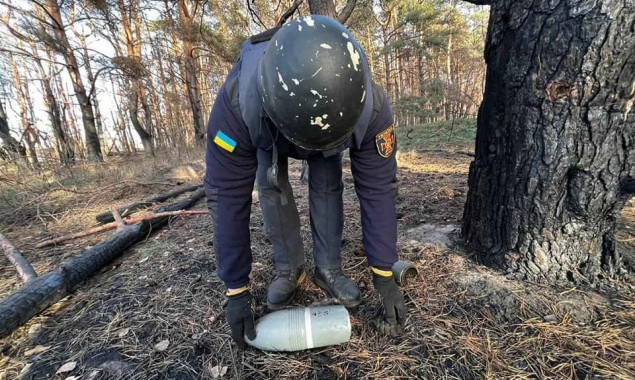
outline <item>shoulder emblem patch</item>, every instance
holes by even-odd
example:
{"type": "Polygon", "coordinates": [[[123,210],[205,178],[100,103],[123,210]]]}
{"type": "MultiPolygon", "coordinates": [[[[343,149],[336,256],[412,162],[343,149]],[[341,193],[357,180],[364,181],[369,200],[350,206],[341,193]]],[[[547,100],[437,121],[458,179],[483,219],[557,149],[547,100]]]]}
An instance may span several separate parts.
{"type": "Polygon", "coordinates": [[[237,144],[235,140],[232,139],[221,131],[219,130],[216,135],[213,141],[217,145],[223,149],[231,153],[233,152],[237,144]]]}
{"type": "Polygon", "coordinates": [[[386,158],[390,157],[394,150],[396,139],[394,128],[394,124],[389,127],[375,136],[375,140],[377,149],[380,156],[386,158]]]}

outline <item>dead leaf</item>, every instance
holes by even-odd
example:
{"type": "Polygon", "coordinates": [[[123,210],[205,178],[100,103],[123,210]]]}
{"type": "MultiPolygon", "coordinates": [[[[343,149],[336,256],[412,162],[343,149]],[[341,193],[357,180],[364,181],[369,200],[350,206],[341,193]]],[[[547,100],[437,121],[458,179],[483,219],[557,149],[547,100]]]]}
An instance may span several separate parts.
{"type": "Polygon", "coordinates": [[[129,328],[125,328],[123,329],[118,333],[118,337],[121,338],[122,338],[128,334],[130,330],[129,328]]]}
{"type": "Polygon", "coordinates": [[[166,339],[167,340],[163,340],[156,344],[154,348],[158,351],[160,352],[165,351],[168,347],[170,342],[166,339]]]}
{"type": "Polygon", "coordinates": [[[56,374],[60,374],[69,372],[73,371],[76,367],[77,366],[77,362],[75,361],[71,361],[73,362],[68,362],[63,365],[57,370],[56,374]]]}
{"type": "Polygon", "coordinates": [[[67,377],[63,380],[78,380],[81,378],[78,376],[70,376],[68,377],[67,377]]]}
{"type": "Polygon", "coordinates": [[[24,356],[28,357],[31,356],[41,353],[49,349],[50,347],[51,346],[46,346],[38,345],[33,348],[24,352],[24,356]]]}
{"type": "Polygon", "coordinates": [[[226,366],[214,366],[212,367],[208,366],[208,370],[210,374],[210,376],[214,379],[218,379],[225,375],[227,373],[228,367],[226,366]]]}

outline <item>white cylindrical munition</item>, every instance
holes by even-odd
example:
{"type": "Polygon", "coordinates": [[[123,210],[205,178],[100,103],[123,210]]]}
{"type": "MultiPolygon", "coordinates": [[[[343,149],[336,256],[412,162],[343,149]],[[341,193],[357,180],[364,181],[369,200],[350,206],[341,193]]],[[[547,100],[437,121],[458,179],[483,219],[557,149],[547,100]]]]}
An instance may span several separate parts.
{"type": "Polygon", "coordinates": [[[286,309],[266,314],[256,322],[257,337],[252,341],[245,337],[245,341],[250,345],[256,348],[267,351],[295,351],[344,343],[350,340],[351,332],[350,318],[347,309],[340,305],[330,305],[332,306],[305,307],[286,309]]]}

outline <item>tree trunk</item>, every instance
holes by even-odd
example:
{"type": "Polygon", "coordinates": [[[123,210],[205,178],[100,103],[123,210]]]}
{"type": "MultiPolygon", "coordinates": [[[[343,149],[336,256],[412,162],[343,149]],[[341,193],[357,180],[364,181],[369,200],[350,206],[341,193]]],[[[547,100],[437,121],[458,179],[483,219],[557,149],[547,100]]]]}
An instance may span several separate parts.
{"type": "Polygon", "coordinates": [[[0,138],[6,146],[8,154],[12,160],[16,160],[19,158],[14,156],[15,154],[19,155],[21,161],[16,161],[18,167],[25,165],[29,166],[27,157],[26,150],[23,145],[18,142],[10,133],[7,118],[1,98],[0,100],[0,138]]]}
{"type": "MultiPolygon", "coordinates": [[[[165,71],[164,71],[160,48],[158,41],[152,43],[152,55],[155,61],[156,67],[157,65],[159,75],[158,80],[161,91],[163,95],[162,99],[165,107],[165,115],[157,130],[162,130],[165,137],[165,142],[166,146],[172,143],[173,136],[171,136],[167,131],[175,127],[174,123],[175,113],[173,110],[173,103],[170,98],[170,94],[167,88],[165,71]]],[[[157,114],[160,114],[159,105],[157,101],[157,114]]]]}
{"type": "Polygon", "coordinates": [[[61,114],[61,119],[68,136],[72,142],[74,152],[81,157],[85,157],[85,151],[82,143],[82,139],[77,124],[72,105],[68,97],[59,77],[58,75],[55,80],[56,87],[62,101],[61,114]]]}
{"type": "MultiPolygon", "coordinates": [[[[129,95],[128,100],[128,111],[133,127],[140,137],[144,150],[145,156],[154,157],[154,151],[151,116],[145,93],[140,79],[145,75],[145,69],[142,60],[141,54],[142,42],[140,33],[139,8],[139,4],[138,0],[132,0],[126,5],[123,0],[118,0],[117,4],[121,15],[121,21],[123,36],[125,42],[127,54],[131,64],[132,68],[127,74],[125,81],[125,86],[129,95]],[[140,124],[139,117],[140,111],[139,104],[140,102],[144,113],[145,123],[145,127],[140,124]],[[133,20],[135,29],[133,30],[133,20]]],[[[119,36],[112,36],[116,39],[119,36]]]]}
{"type": "Polygon", "coordinates": [[[337,14],[335,6],[333,0],[309,0],[309,4],[310,14],[323,15],[336,19],[337,19],[337,14]]]}
{"type": "Polygon", "coordinates": [[[62,165],[71,165],[74,160],[74,153],[67,140],[66,134],[63,128],[59,108],[51,84],[51,76],[44,68],[41,60],[39,56],[38,49],[33,41],[30,44],[34,59],[41,81],[44,97],[44,103],[48,111],[52,131],[55,138],[55,146],[58,154],[59,160],[62,165]]]}
{"type": "Polygon", "coordinates": [[[198,34],[198,30],[194,22],[198,6],[196,3],[188,7],[188,0],[179,0],[178,4],[179,8],[180,27],[182,36],[183,55],[187,92],[193,119],[194,135],[194,141],[197,146],[202,147],[205,145],[205,135],[206,131],[201,100],[201,93],[197,76],[198,69],[196,59],[194,55],[198,34]]]}
{"type": "Polygon", "coordinates": [[[79,66],[72,48],[67,38],[59,7],[56,0],[46,0],[46,6],[47,12],[52,20],[50,24],[53,30],[54,34],[62,48],[62,52],[66,62],[66,68],[73,84],[74,90],[80,106],[86,141],[86,146],[89,160],[96,162],[102,162],[103,160],[99,139],[95,123],[95,118],[91,100],[88,96],[79,70],[79,66]]]}
{"type": "Polygon", "coordinates": [[[9,53],[9,59],[13,76],[13,82],[17,93],[20,106],[20,115],[23,131],[23,140],[26,141],[30,159],[29,167],[33,169],[39,168],[39,163],[35,146],[35,143],[32,137],[31,130],[31,122],[29,119],[27,103],[24,89],[15,58],[12,53],[9,53]]]}
{"type": "MultiPolygon", "coordinates": [[[[91,87],[96,86],[96,79],[93,74],[90,57],[88,53],[86,41],[86,36],[78,34],[77,35],[80,42],[82,50],[82,57],[84,61],[84,64],[88,82],[91,87]]],[[[98,137],[100,141],[104,141],[104,132],[102,118],[96,91],[94,91],[90,94],[94,109],[95,123],[98,137]]]]}
{"type": "MultiPolygon", "coordinates": [[[[444,92],[444,106],[445,120],[448,121],[453,117],[452,112],[451,101],[453,85],[452,70],[452,59],[453,39],[453,35],[454,31],[450,28],[450,32],[448,38],[445,67],[446,84],[444,92]]],[[[453,19],[456,6],[456,0],[451,0],[451,10],[448,16],[450,22],[454,21],[453,19]]]]}
{"type": "MultiPolygon", "coordinates": [[[[389,99],[396,99],[393,95],[392,83],[391,76],[391,68],[390,61],[391,63],[390,54],[390,50],[388,50],[383,52],[383,56],[385,75],[386,86],[385,88],[389,99]]],[[[388,25],[381,25],[383,43],[383,47],[386,48],[389,43],[388,29],[388,25]]]]}
{"type": "MultiPolygon", "coordinates": [[[[37,120],[35,114],[29,86],[29,82],[28,73],[24,56],[22,56],[20,60],[21,63],[20,68],[24,76],[23,91],[29,118],[29,127],[24,136],[28,146],[33,168],[40,169],[41,167],[40,159],[37,152],[37,145],[41,144],[39,131],[36,124],[37,120]]],[[[18,40],[18,47],[22,48],[21,44],[18,40]]]]}
{"type": "Polygon", "coordinates": [[[462,232],[469,246],[477,251],[484,261],[526,278],[553,282],[578,281],[582,276],[591,281],[605,273],[612,276],[621,267],[621,259],[615,247],[616,218],[633,192],[627,185],[635,176],[635,114],[632,110],[635,100],[635,35],[632,29],[635,24],[635,7],[632,2],[609,0],[599,2],[550,0],[523,1],[501,0],[492,4],[485,58],[488,65],[485,95],[479,112],[475,159],[470,168],[468,193],[462,232]]]}

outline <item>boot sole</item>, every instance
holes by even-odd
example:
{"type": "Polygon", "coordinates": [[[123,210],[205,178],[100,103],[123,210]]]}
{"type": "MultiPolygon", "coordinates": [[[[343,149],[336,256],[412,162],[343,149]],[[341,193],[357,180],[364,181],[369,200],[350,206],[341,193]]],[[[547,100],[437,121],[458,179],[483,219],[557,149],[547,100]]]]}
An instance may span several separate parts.
{"type": "Polygon", "coordinates": [[[344,301],[334,296],[327,285],[316,277],[314,277],[314,281],[317,286],[319,287],[332,298],[333,298],[338,302],[347,308],[354,308],[360,305],[361,303],[361,299],[352,301],[344,301]]]}
{"type": "Polygon", "coordinates": [[[293,300],[297,292],[298,287],[305,282],[306,278],[306,272],[303,272],[298,281],[296,284],[296,287],[291,295],[288,299],[288,300],[282,303],[278,304],[274,304],[267,300],[267,305],[269,309],[274,311],[277,310],[281,309],[289,305],[293,300]]]}

